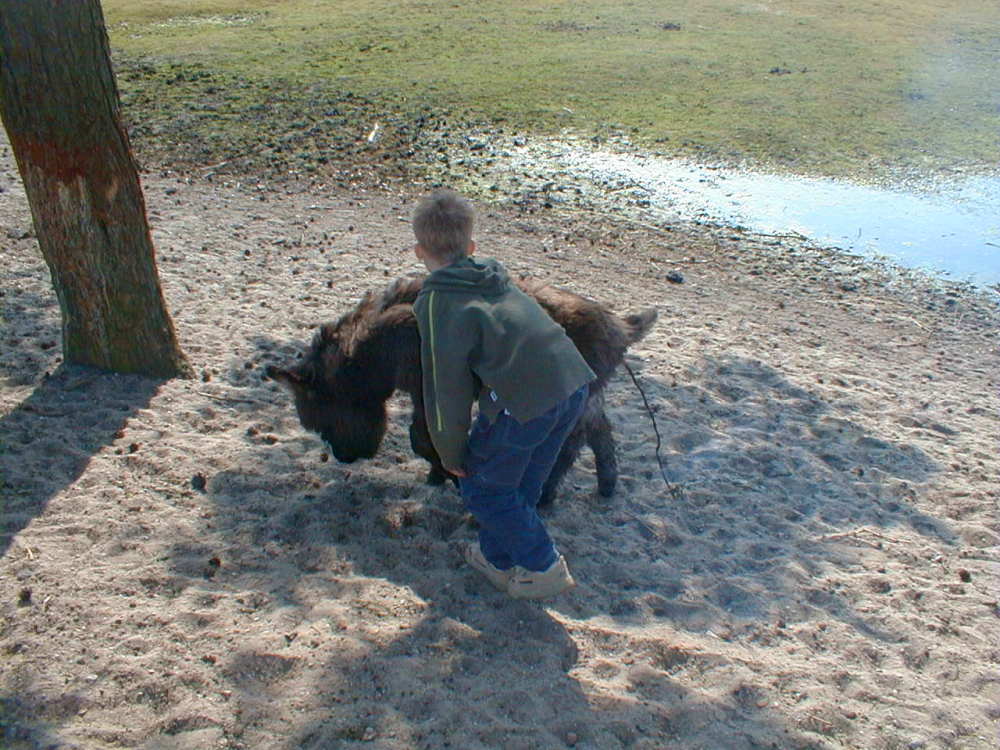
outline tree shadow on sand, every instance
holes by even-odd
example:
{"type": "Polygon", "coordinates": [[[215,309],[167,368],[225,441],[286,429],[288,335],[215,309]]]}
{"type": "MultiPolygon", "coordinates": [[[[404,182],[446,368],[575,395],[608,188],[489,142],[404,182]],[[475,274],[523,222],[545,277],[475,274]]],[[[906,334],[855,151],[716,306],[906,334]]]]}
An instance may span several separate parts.
{"type": "Polygon", "coordinates": [[[6,552],[19,532],[43,513],[51,498],[80,478],[93,454],[116,439],[116,434],[131,416],[147,405],[163,381],[136,376],[108,373],[88,368],[63,365],[39,384],[24,401],[0,420],[0,517],[4,523],[0,531],[0,554],[6,552]]]}
{"type": "MultiPolygon", "coordinates": [[[[515,601],[496,591],[462,563],[457,543],[475,533],[466,515],[457,508],[455,491],[417,486],[398,469],[393,476],[360,470],[345,479],[340,468],[330,471],[337,477],[314,494],[289,495],[283,483],[273,487],[270,507],[258,506],[246,483],[238,490],[234,476],[214,476],[208,491],[219,507],[218,522],[231,512],[241,517],[230,531],[246,540],[223,580],[229,588],[254,587],[257,595],[246,597],[258,618],[282,612],[297,624],[284,636],[290,645],[306,639],[314,651],[262,649],[248,644],[232,655],[222,667],[241,714],[276,720],[280,703],[291,691],[298,695],[295,728],[277,747],[318,749],[380,739],[389,747],[536,748],[540,747],[653,748],[694,734],[709,747],[767,747],[767,738],[781,737],[788,747],[810,747],[809,738],[760,709],[749,675],[719,656],[650,635],[631,635],[587,626],[579,633],[537,604],[515,601]],[[622,694],[593,689],[571,674],[579,665],[578,638],[605,640],[608,650],[630,652],[630,665],[603,662],[604,676],[628,685],[622,694]],[[673,676],[680,669],[725,671],[733,688],[722,697],[689,689],[673,676]],[[305,659],[315,666],[305,701],[295,675],[305,659]],[[228,504],[241,497],[239,510],[228,504]]],[[[268,734],[248,726],[243,741],[268,745],[268,734]]]]}
{"type": "MultiPolygon", "coordinates": [[[[609,524],[584,528],[575,520],[570,523],[572,545],[585,555],[586,572],[613,602],[611,613],[625,621],[641,616],[699,632],[740,622],[789,623],[819,615],[847,622],[864,636],[891,642],[897,637],[877,622],[854,611],[847,592],[834,589],[823,581],[826,567],[857,565],[857,545],[879,547],[891,543],[893,532],[911,534],[936,544],[952,545],[956,540],[948,525],[913,506],[917,486],[941,470],[915,445],[884,439],[850,418],[850,403],[833,406],[759,361],[731,357],[705,360],[698,369],[684,374],[685,385],[668,386],[649,377],[642,382],[659,420],[673,479],[684,489],[681,503],[674,500],[664,486],[651,493],[646,479],[660,480],[651,467],[623,478],[622,489],[610,507],[609,524]],[[697,579],[708,596],[691,595],[690,579],[697,579]]],[[[625,451],[644,438],[633,430],[626,437],[625,451]]],[[[585,605],[579,614],[599,614],[585,605]]]]}
{"type": "MultiPolygon", "coordinates": [[[[507,599],[462,565],[457,543],[475,534],[454,490],[423,486],[424,464],[409,455],[403,402],[394,403],[391,430],[378,458],[349,467],[322,462],[318,438],[296,433],[276,448],[251,447],[241,467],[209,477],[206,492],[215,509],[214,531],[223,548],[177,546],[172,565],[181,576],[198,577],[208,556],[218,554],[222,565],[214,582],[241,593],[256,618],[281,617],[294,624],[285,635],[288,651],[248,644],[227,655],[220,669],[243,715],[257,718],[241,729],[243,742],[274,742],[264,728],[307,661],[313,676],[305,700],[298,685],[296,719],[281,747],[317,748],[375,739],[432,747],[657,747],[666,741],[732,747],[822,747],[821,735],[851,734],[839,713],[816,719],[812,728],[767,708],[766,686],[738,660],[654,633],[720,633],[722,638],[782,639],[781,630],[801,621],[836,619],[852,628],[862,642],[897,643],[891,626],[855,609],[856,599],[823,583],[826,567],[857,564],[852,538],[879,545],[879,536],[901,528],[945,546],[953,541],[947,526],[907,504],[915,486],[939,470],[920,450],[873,435],[836,408],[758,361],[709,359],[680,386],[643,380],[667,438],[674,478],[684,489],[682,502],[670,498],[650,460],[624,459],[621,488],[611,502],[587,498],[594,477],[585,464],[573,470],[550,519],[582,585],[547,609],[507,599]],[[582,638],[594,649],[582,674],[578,647],[582,638]],[[692,688],[711,671],[712,691],[692,688]],[[611,691],[592,684],[602,678],[617,686],[611,691]],[[311,652],[296,651],[306,638],[311,652]]],[[[631,429],[617,428],[625,457],[645,444],[638,397],[615,384],[631,429]]],[[[236,405],[262,419],[293,408],[270,384],[260,384],[253,398],[270,406],[236,405]]]]}

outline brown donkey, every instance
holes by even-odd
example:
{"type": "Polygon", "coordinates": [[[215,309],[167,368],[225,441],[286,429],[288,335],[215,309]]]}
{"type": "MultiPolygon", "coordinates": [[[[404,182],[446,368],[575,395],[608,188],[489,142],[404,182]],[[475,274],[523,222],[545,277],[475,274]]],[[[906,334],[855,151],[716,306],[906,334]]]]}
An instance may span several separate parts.
{"type": "MultiPolygon", "coordinates": [[[[302,427],[320,434],[338,460],[347,463],[376,455],[387,428],[386,402],[397,389],[410,394],[413,407],[410,437],[413,450],[432,464],[426,481],[438,485],[448,478],[428,435],[423,403],[420,341],[412,305],[422,286],[422,278],[399,279],[380,294],[369,292],[352,312],[320,328],[301,361],[286,369],[268,366],[267,375],[290,388],[302,427]]],[[[605,412],[604,388],[630,345],[645,336],[658,316],[654,308],[620,318],[600,304],[565,290],[530,281],[517,284],[540,303],[549,315],[564,328],[598,378],[592,385],[583,417],[568,438],[543,489],[540,506],[551,503],[561,481],[586,441],[594,453],[600,495],[612,495],[618,474],[614,438],[605,412]]]]}

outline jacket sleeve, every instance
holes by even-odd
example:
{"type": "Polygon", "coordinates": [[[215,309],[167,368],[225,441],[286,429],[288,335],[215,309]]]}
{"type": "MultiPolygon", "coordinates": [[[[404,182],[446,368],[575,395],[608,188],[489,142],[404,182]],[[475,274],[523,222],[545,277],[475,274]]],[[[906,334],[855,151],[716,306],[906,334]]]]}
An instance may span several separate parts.
{"type": "Polygon", "coordinates": [[[469,362],[477,338],[475,328],[446,308],[448,300],[440,291],[432,290],[420,298],[415,306],[421,337],[421,354],[424,406],[430,436],[443,464],[450,468],[458,468],[464,465],[471,416],[471,407],[476,395],[476,381],[469,362]]]}

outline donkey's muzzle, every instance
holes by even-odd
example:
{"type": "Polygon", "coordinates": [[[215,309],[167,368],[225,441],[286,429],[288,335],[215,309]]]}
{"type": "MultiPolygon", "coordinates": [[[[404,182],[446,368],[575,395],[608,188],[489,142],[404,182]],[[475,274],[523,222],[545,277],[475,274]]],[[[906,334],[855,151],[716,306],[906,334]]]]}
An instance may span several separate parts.
{"type": "Polygon", "coordinates": [[[336,443],[325,434],[320,435],[329,448],[331,453],[340,463],[349,464],[361,459],[373,458],[377,451],[377,446],[372,450],[358,450],[356,446],[349,446],[345,448],[343,439],[336,443]]]}

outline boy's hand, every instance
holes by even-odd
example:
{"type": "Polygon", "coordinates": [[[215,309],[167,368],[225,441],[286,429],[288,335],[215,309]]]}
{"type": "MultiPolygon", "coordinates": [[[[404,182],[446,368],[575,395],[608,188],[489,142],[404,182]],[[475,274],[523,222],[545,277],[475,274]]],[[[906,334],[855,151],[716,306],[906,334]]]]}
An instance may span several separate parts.
{"type": "Polygon", "coordinates": [[[452,467],[444,466],[445,470],[451,474],[460,477],[464,478],[468,476],[466,471],[462,468],[458,467],[452,467]]]}

